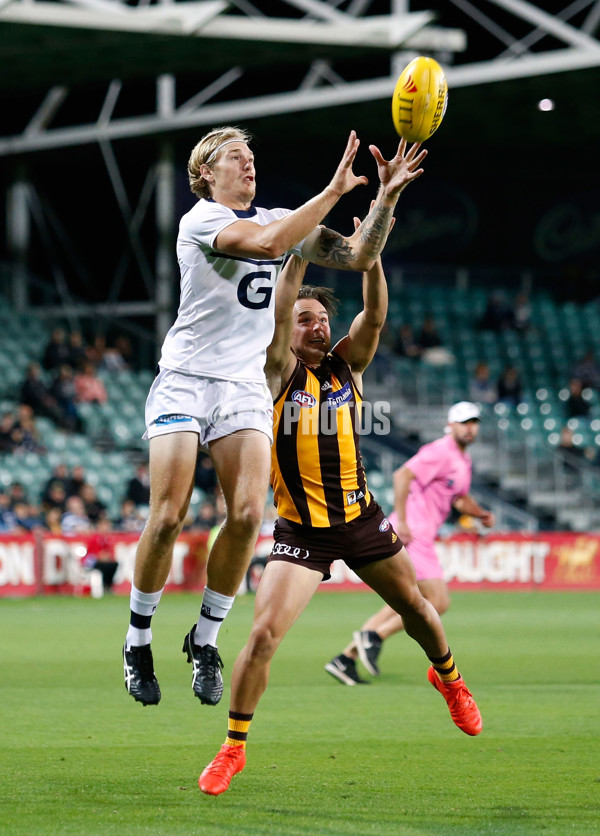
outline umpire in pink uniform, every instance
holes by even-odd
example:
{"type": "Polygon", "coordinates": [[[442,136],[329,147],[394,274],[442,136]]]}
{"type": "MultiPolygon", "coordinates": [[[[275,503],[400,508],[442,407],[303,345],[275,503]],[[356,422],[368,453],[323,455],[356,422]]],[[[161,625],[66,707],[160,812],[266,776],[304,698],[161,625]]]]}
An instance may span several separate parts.
{"type": "MultiPolygon", "coordinates": [[[[453,405],[448,413],[444,436],[421,447],[419,451],[394,473],[395,510],[390,516],[390,522],[408,551],[415,568],[418,584],[424,597],[429,599],[440,615],[448,609],[450,598],[442,567],[435,551],[435,539],[439,529],[452,509],[479,519],[485,527],[492,527],[495,522],[493,513],[481,507],[470,494],[472,463],[466,448],[476,440],[479,431],[480,407],[474,403],[463,401],[453,405]]],[[[402,617],[386,605],[367,620],[360,630],[353,632],[353,640],[337,658],[346,667],[344,683],[361,684],[365,682],[358,674],[356,663],[358,658],[372,676],[379,676],[378,659],[384,640],[403,629],[402,617]]]]}

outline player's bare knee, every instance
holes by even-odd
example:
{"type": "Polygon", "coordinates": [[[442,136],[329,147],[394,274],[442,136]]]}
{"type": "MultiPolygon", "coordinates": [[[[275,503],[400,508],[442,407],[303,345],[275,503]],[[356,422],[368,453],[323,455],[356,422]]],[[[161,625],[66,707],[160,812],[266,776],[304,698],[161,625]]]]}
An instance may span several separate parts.
{"type": "Polygon", "coordinates": [[[430,599],[431,602],[435,608],[439,615],[441,615],[447,611],[450,605],[450,596],[443,594],[430,599]]]}
{"type": "Polygon", "coordinates": [[[247,658],[249,662],[262,662],[270,660],[274,654],[279,643],[271,628],[267,625],[259,625],[253,627],[247,646],[247,658]]]}
{"type": "Polygon", "coordinates": [[[404,586],[401,594],[392,605],[395,610],[404,618],[413,616],[422,617],[426,617],[430,605],[421,593],[416,583],[404,586]]]}
{"type": "Polygon", "coordinates": [[[264,506],[250,503],[238,509],[228,512],[226,524],[228,529],[237,537],[243,540],[247,540],[257,535],[262,523],[264,514],[264,506]]]}
{"type": "Polygon", "coordinates": [[[182,511],[175,505],[171,503],[164,503],[153,509],[148,521],[148,525],[151,529],[155,539],[167,542],[176,539],[182,528],[185,516],[182,511]]]}

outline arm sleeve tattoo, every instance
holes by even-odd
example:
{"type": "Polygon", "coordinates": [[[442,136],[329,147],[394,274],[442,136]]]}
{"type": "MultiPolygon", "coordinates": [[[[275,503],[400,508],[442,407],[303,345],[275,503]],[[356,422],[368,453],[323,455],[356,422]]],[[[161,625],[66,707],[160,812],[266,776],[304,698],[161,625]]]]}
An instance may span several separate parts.
{"type": "Polygon", "coordinates": [[[366,252],[370,257],[375,258],[379,255],[386,241],[389,230],[393,212],[392,207],[384,207],[376,204],[360,226],[360,236],[361,240],[365,245],[366,252]]]}
{"type": "MultiPolygon", "coordinates": [[[[394,208],[375,205],[371,211],[362,223],[359,230],[363,253],[370,259],[376,259],[386,243],[394,208]]],[[[317,254],[319,258],[327,262],[330,266],[345,269],[351,269],[358,258],[357,254],[342,235],[328,228],[323,228],[320,235],[317,254]]]]}
{"type": "Polygon", "coordinates": [[[327,228],[322,228],[320,236],[317,254],[319,258],[325,260],[333,267],[344,267],[348,268],[356,260],[356,256],[351,247],[343,236],[336,232],[327,228]]]}

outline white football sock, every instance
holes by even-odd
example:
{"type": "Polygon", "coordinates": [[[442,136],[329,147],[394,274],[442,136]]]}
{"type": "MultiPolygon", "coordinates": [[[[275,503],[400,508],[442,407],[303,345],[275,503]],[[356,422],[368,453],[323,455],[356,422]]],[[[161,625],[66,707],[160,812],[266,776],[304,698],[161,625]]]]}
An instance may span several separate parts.
{"type": "Polygon", "coordinates": [[[145,593],[140,591],[132,583],[130,597],[130,608],[131,612],[129,628],[126,637],[125,643],[128,650],[133,646],[149,645],[152,639],[152,634],[150,626],[150,620],[156,609],[162,595],[163,590],[151,593],[145,593]]]}
{"type": "Polygon", "coordinates": [[[223,621],[231,609],[236,596],[228,596],[215,592],[205,586],[201,609],[195,631],[194,644],[201,646],[209,644],[217,648],[217,639],[219,630],[223,621]]]}

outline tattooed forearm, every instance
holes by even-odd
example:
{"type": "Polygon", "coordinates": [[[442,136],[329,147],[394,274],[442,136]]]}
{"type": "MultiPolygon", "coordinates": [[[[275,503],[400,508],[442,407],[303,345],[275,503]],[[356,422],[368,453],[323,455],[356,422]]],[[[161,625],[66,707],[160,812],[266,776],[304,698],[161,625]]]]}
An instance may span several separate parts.
{"type": "Polygon", "coordinates": [[[350,245],[346,239],[338,233],[327,228],[322,228],[320,236],[317,254],[319,258],[327,262],[330,266],[345,269],[351,268],[357,258],[350,245]]]}
{"type": "Polygon", "coordinates": [[[369,257],[376,258],[380,253],[386,241],[389,231],[393,213],[393,208],[376,204],[362,223],[359,229],[360,239],[364,243],[366,253],[369,257]]]}
{"type": "Polygon", "coordinates": [[[382,251],[388,236],[393,215],[393,207],[387,207],[380,204],[376,204],[362,223],[358,230],[360,245],[351,245],[348,240],[338,233],[328,228],[322,228],[318,244],[317,255],[320,263],[339,269],[357,269],[357,263],[364,264],[364,258],[374,261],[382,251]]]}

